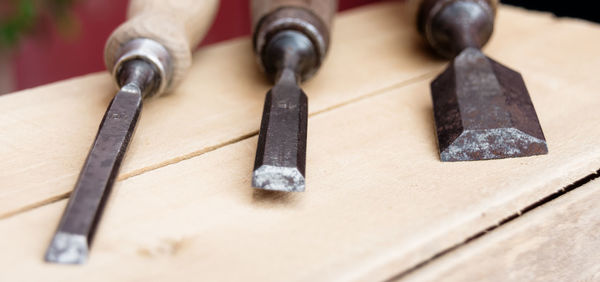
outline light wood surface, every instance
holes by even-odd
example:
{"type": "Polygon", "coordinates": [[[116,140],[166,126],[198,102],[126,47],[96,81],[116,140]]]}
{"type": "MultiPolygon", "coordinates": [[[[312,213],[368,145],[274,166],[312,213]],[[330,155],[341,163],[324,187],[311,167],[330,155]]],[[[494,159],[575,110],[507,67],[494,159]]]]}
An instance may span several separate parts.
{"type": "Polygon", "coordinates": [[[218,0],[130,0],[128,11],[128,20],[117,28],[108,39],[105,48],[105,63],[108,70],[112,71],[118,59],[117,55],[120,47],[133,39],[142,38],[152,39],[164,46],[172,57],[173,73],[166,86],[166,92],[174,90],[184,78],[192,62],[191,52],[205,35],[212,23],[218,7],[218,0]]]}
{"type": "Polygon", "coordinates": [[[565,281],[600,281],[600,241],[598,233],[600,226],[600,180],[596,180],[554,200],[483,237],[466,245],[449,255],[434,261],[429,265],[399,281],[565,281]]]}
{"type": "Polygon", "coordinates": [[[254,65],[248,38],[208,47],[198,52],[188,80],[172,95],[148,102],[94,242],[89,263],[80,268],[43,264],[42,256],[66,203],[63,197],[71,188],[103,111],[110,98],[110,80],[106,74],[93,75],[0,98],[0,131],[12,133],[1,136],[0,155],[4,156],[0,205],[5,218],[0,221],[1,281],[77,281],[198,281],[376,281],[386,279],[412,268],[538,200],[597,170],[600,166],[600,137],[596,70],[600,67],[597,51],[600,47],[600,28],[587,22],[555,19],[550,16],[501,6],[496,33],[486,50],[490,56],[523,72],[549,144],[549,156],[464,163],[443,163],[438,160],[428,83],[446,64],[423,49],[412,23],[401,21],[402,4],[385,3],[347,12],[337,18],[331,53],[320,74],[305,85],[310,105],[307,157],[307,192],[295,194],[262,193],[249,187],[263,96],[269,85],[254,65]]]}
{"type": "MultiPolygon", "coordinates": [[[[243,38],[205,48],[196,53],[188,78],[173,94],[146,101],[137,129],[121,167],[119,179],[124,179],[164,166],[194,157],[255,134],[258,130],[265,94],[271,85],[257,66],[249,39],[243,38]]],[[[0,131],[12,133],[3,135],[0,155],[6,156],[6,168],[0,171],[0,218],[66,196],[72,189],[107,106],[114,94],[114,83],[107,74],[102,73],[74,79],[0,98],[0,131]]],[[[444,62],[434,60],[428,52],[420,48],[418,35],[411,28],[401,28],[401,7],[388,4],[387,9],[374,7],[348,12],[338,21],[339,27],[334,34],[332,54],[326,61],[326,65],[313,80],[302,85],[309,98],[309,113],[321,112],[365,97],[441,70],[444,62]]],[[[545,20],[535,20],[535,25],[543,24],[545,20]]]]}

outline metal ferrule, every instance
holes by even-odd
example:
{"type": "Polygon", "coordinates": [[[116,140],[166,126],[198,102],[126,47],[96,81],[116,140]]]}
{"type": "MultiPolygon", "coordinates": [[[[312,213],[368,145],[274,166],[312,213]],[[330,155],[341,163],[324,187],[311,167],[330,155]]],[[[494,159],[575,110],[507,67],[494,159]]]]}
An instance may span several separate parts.
{"type": "MultiPolygon", "coordinates": [[[[298,28],[288,28],[291,27],[300,27],[299,30],[304,33],[310,38],[315,41],[317,49],[319,53],[319,57],[323,58],[327,50],[327,44],[324,38],[319,31],[316,26],[302,19],[294,18],[279,18],[270,23],[271,27],[272,26],[278,31],[289,30],[293,30],[298,28]]],[[[265,42],[259,42],[258,46],[263,46],[267,44],[266,39],[265,42]]]]}
{"type": "Polygon", "coordinates": [[[302,81],[307,80],[317,71],[325,57],[329,46],[329,32],[326,25],[313,13],[307,9],[296,7],[282,7],[263,17],[259,22],[256,27],[253,37],[255,53],[260,64],[264,68],[261,56],[265,48],[273,37],[282,31],[293,30],[303,33],[312,43],[317,53],[317,63],[315,68],[306,73],[302,74],[302,81]]]}
{"type": "MultiPolygon", "coordinates": [[[[117,77],[120,69],[125,62],[135,59],[140,59],[154,65],[160,77],[160,83],[155,92],[150,95],[163,93],[167,87],[171,80],[173,73],[172,59],[166,48],[161,44],[153,40],[145,38],[138,38],[128,42],[120,48],[117,56],[117,60],[113,69],[112,73],[115,77],[115,81],[119,84],[119,77],[117,77]]],[[[119,87],[123,87],[123,85],[118,85],[119,87]]]]}

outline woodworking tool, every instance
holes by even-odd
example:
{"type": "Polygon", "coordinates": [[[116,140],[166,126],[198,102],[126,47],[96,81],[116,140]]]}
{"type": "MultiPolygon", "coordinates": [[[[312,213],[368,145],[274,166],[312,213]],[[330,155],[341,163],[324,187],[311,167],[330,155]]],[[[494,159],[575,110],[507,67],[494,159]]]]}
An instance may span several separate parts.
{"type": "Polygon", "coordinates": [[[492,35],[496,13],[497,0],[421,0],[418,7],[417,22],[418,29],[430,46],[439,54],[452,60],[448,68],[431,83],[431,89],[440,157],[442,161],[466,161],[530,156],[548,153],[546,141],[528,91],[521,75],[484,55],[481,50],[492,35]]]}
{"type": "Polygon", "coordinates": [[[142,99],[170,92],[179,84],[191,64],[191,48],[195,47],[206,32],[213,18],[218,4],[218,0],[131,0],[128,10],[128,20],[114,31],[108,40],[105,49],[105,62],[108,69],[113,75],[120,89],[112,100],[101,123],[96,137],[82,169],[57,230],[46,253],[45,259],[49,262],[71,264],[80,264],[86,261],[94,234],[121,163],[136,125],[142,106],[142,99]]]}
{"type": "Polygon", "coordinates": [[[265,73],[275,84],[266,96],[259,135],[252,182],[253,187],[269,190],[292,192],[305,190],[305,168],[308,110],[308,98],[298,84],[312,77],[322,63],[329,47],[331,22],[337,9],[337,0],[252,0],[253,28],[253,45],[255,54],[265,73]]]}

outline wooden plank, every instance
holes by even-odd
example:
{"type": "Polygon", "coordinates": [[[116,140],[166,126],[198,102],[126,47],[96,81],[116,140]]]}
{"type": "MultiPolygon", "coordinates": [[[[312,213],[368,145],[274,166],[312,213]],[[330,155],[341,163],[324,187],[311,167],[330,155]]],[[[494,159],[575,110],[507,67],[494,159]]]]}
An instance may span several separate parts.
{"type": "MultiPolygon", "coordinates": [[[[260,192],[249,188],[256,138],[252,138],[118,182],[93,246],[91,260],[84,267],[66,267],[42,263],[42,256],[66,202],[62,200],[0,221],[1,248],[0,264],[6,269],[0,273],[0,281],[21,279],[33,281],[118,280],[152,281],[201,279],[211,281],[371,281],[383,280],[408,269],[496,223],[526,206],[600,168],[600,148],[595,145],[600,137],[596,70],[600,65],[596,52],[600,47],[600,28],[595,25],[571,20],[556,21],[528,35],[517,27],[537,16],[518,10],[501,8],[501,19],[514,22],[515,33],[499,28],[498,36],[522,34],[516,42],[507,37],[503,50],[489,49],[493,57],[523,72],[548,140],[551,153],[547,156],[479,162],[441,163],[437,156],[429,94],[428,79],[417,80],[323,112],[310,118],[306,193],[284,194],[260,192]]],[[[372,6],[373,17],[384,17],[392,5],[372,6]]]]}
{"type": "MultiPolygon", "coordinates": [[[[114,93],[114,87],[107,74],[101,73],[1,97],[0,102],[0,132],[11,133],[0,135],[0,154],[3,158],[0,171],[0,218],[64,198],[72,189],[105,109],[114,93]]],[[[190,158],[253,135],[258,131],[264,95],[270,85],[256,67],[248,38],[204,48],[196,54],[194,64],[188,78],[175,94],[146,102],[136,134],[121,168],[120,180],[190,158]]],[[[446,62],[433,59],[430,53],[419,44],[419,39],[411,23],[403,20],[403,7],[396,3],[387,3],[347,12],[340,16],[336,22],[330,55],[319,75],[305,85],[310,101],[310,113],[321,112],[365,97],[438,71],[446,62]]],[[[488,48],[493,55],[496,50],[504,51],[516,42],[526,41],[554,21],[547,15],[528,17],[517,11],[507,10],[501,17],[497,37],[511,39],[495,41],[488,48]]]]}
{"type": "Polygon", "coordinates": [[[600,238],[598,234],[600,227],[600,180],[596,180],[564,195],[540,207],[478,239],[437,260],[399,281],[547,281],[600,281],[600,238]]]}

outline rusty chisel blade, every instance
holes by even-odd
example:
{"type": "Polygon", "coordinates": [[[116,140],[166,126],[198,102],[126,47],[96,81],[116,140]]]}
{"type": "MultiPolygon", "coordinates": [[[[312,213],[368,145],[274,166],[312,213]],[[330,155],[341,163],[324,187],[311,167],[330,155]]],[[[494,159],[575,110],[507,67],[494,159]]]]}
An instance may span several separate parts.
{"type": "Polygon", "coordinates": [[[99,131],[93,144],[57,230],[46,253],[45,259],[49,262],[72,264],[80,264],[85,262],[95,229],[103,211],[103,207],[110,192],[113,183],[133,132],[142,106],[142,95],[140,89],[132,85],[127,85],[120,90],[112,101],[100,125],[99,131]]]}
{"type": "Polygon", "coordinates": [[[430,84],[440,157],[441,161],[470,161],[530,156],[546,154],[548,150],[544,135],[531,99],[522,77],[519,73],[489,58],[480,50],[489,40],[493,32],[498,0],[422,0],[418,10],[417,27],[432,48],[439,54],[452,60],[447,69],[430,84]]]}
{"type": "Polygon", "coordinates": [[[115,29],[106,41],[104,51],[104,63],[120,89],[110,104],[100,125],[98,133],[82,169],[57,230],[44,257],[49,262],[75,264],[84,263],[89,253],[89,249],[104,208],[130,140],[134,132],[141,109],[143,99],[154,97],[173,91],[180,85],[192,62],[192,50],[206,34],[218,6],[218,1],[179,1],[185,3],[176,5],[171,1],[158,1],[130,0],[127,21],[115,29]]]}
{"type": "Polygon", "coordinates": [[[463,161],[493,159],[539,155],[548,153],[546,141],[532,102],[521,75],[485,56],[479,49],[467,48],[458,55],[444,72],[432,82],[431,88],[441,161],[463,161]]]}
{"type": "Polygon", "coordinates": [[[275,85],[266,95],[259,136],[252,181],[253,187],[268,190],[291,192],[301,192],[305,190],[305,173],[308,109],[308,98],[299,85],[303,73],[310,71],[315,67],[316,54],[313,44],[308,37],[297,31],[286,31],[279,32],[271,38],[265,49],[263,59],[265,59],[267,72],[273,74],[275,85]]]}
{"type": "Polygon", "coordinates": [[[304,191],[305,185],[305,164],[307,131],[308,105],[307,97],[297,84],[294,72],[290,70],[285,70],[276,85],[267,93],[264,106],[259,137],[252,182],[254,187],[279,191],[304,191]]]}
{"type": "Polygon", "coordinates": [[[113,184],[133,133],[141,111],[144,94],[155,89],[156,85],[161,80],[156,77],[157,72],[152,65],[142,60],[132,60],[124,63],[119,75],[123,80],[121,84],[123,86],[111,102],[101,122],[97,135],[82,169],[57,230],[46,253],[45,259],[49,262],[69,264],[81,264],[86,261],[94,234],[113,184]]]}
{"type": "Polygon", "coordinates": [[[259,135],[254,168],[252,178],[252,186],[261,189],[286,192],[305,192],[305,176],[307,137],[308,103],[307,96],[300,87],[300,83],[308,80],[315,74],[321,65],[329,48],[330,36],[330,24],[337,8],[337,0],[302,1],[290,6],[285,1],[253,0],[253,46],[259,63],[266,75],[275,85],[266,95],[259,135]]]}

